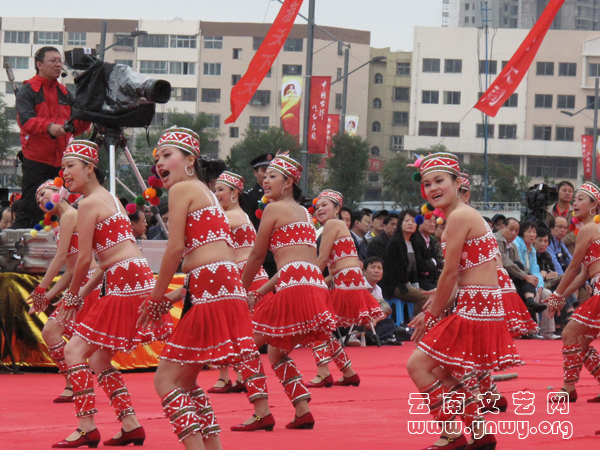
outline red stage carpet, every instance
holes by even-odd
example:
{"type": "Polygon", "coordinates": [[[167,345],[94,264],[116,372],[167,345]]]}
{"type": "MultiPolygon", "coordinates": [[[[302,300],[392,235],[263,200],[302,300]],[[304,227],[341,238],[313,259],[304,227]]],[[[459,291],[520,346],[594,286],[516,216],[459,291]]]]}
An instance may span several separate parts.
{"type": "MultiPolygon", "coordinates": [[[[244,394],[211,395],[213,405],[223,430],[222,441],[224,449],[298,450],[405,449],[423,449],[438,439],[432,435],[411,435],[408,431],[408,420],[431,420],[429,415],[421,416],[409,415],[408,397],[415,389],[405,370],[405,364],[414,347],[411,342],[401,347],[386,347],[350,348],[348,352],[362,380],[360,387],[339,387],[312,390],[313,399],[310,405],[317,422],[314,430],[285,430],[285,424],[293,418],[293,409],[270,368],[265,368],[269,379],[270,403],[277,422],[274,432],[234,433],[229,431],[230,426],[241,422],[251,415],[251,408],[244,394]]],[[[600,449],[600,436],[594,436],[594,430],[600,430],[600,403],[590,404],[585,401],[600,392],[598,384],[584,369],[578,386],[579,400],[571,405],[568,415],[548,415],[546,407],[547,386],[552,385],[557,390],[561,387],[562,366],[561,341],[518,341],[517,346],[527,365],[513,370],[520,375],[518,379],[499,383],[499,388],[509,399],[509,412],[486,418],[496,421],[528,420],[530,427],[537,427],[540,422],[569,421],[573,426],[572,437],[565,441],[560,434],[531,434],[523,440],[516,434],[498,434],[498,449],[600,449]],[[535,394],[535,413],[531,416],[515,415],[510,393],[526,389],[535,394]]],[[[64,382],[58,374],[26,374],[22,375],[0,375],[0,449],[38,450],[48,448],[77,428],[72,404],[53,404],[52,399],[61,392],[64,382]]],[[[144,448],[151,450],[182,449],[163,414],[153,387],[153,373],[127,373],[123,376],[131,391],[140,422],[144,425],[148,436],[144,448]]],[[[97,422],[103,439],[108,439],[120,429],[103,391],[97,392],[96,400],[99,411],[97,422]]],[[[311,353],[307,348],[292,353],[307,381],[316,373],[311,353]]],[[[199,385],[207,389],[217,380],[217,371],[203,371],[199,377],[199,385]]],[[[331,364],[335,378],[339,375],[331,364]]]]}

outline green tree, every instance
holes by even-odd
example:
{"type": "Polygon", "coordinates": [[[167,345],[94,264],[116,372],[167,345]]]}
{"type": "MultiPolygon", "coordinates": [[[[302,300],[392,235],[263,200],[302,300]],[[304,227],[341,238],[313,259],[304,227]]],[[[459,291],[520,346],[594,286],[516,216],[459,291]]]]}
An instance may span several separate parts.
{"type": "Polygon", "coordinates": [[[410,159],[400,154],[387,161],[383,169],[384,190],[383,197],[386,201],[391,201],[395,202],[395,208],[414,208],[423,203],[424,201],[421,196],[420,189],[420,183],[413,180],[411,175],[418,170],[413,167],[407,167],[408,164],[414,164],[414,159],[410,159]]]}
{"type": "Polygon", "coordinates": [[[366,186],[366,172],[368,168],[369,157],[368,154],[368,144],[359,136],[351,136],[344,134],[333,136],[332,156],[327,161],[327,165],[329,169],[329,176],[327,182],[327,187],[341,192],[344,196],[344,204],[354,209],[364,197],[366,186]]]}
{"type": "Polygon", "coordinates": [[[3,95],[0,93],[0,160],[8,158],[14,154],[12,147],[18,146],[18,133],[11,132],[11,125],[14,123],[7,117],[7,106],[3,99],[3,95]]]}
{"type": "MultiPolygon", "coordinates": [[[[501,163],[496,156],[488,156],[488,200],[498,202],[513,202],[522,201],[526,187],[531,181],[530,177],[519,175],[517,170],[511,166],[501,163]]],[[[484,182],[483,180],[485,172],[484,159],[482,156],[475,156],[471,158],[470,163],[464,166],[464,171],[470,174],[472,182],[471,201],[484,201],[484,182]],[[481,176],[481,183],[475,183],[473,181],[474,176],[481,176]]]]}

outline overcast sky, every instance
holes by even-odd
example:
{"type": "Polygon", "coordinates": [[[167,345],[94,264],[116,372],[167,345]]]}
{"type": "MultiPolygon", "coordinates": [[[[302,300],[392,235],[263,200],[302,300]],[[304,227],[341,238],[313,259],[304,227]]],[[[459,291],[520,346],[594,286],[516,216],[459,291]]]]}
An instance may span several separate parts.
{"type": "MultiPolygon", "coordinates": [[[[59,1],[41,0],[27,0],[23,2],[4,0],[0,1],[0,16],[22,17],[27,14],[37,17],[97,18],[122,19],[172,19],[177,17],[187,20],[197,20],[243,22],[272,22],[281,6],[277,1],[269,0],[104,0],[63,0],[59,1]]],[[[428,26],[441,26],[442,0],[316,0],[316,24],[371,31],[371,46],[376,47],[389,47],[393,50],[412,50],[413,27],[417,25],[428,26]]],[[[309,0],[305,0],[300,13],[307,15],[309,0]]],[[[299,18],[298,23],[305,22],[299,18]]]]}

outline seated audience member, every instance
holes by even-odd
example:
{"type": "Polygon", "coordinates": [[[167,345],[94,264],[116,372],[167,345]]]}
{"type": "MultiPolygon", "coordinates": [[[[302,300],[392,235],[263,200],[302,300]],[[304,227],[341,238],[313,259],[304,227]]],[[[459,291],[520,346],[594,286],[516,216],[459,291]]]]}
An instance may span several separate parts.
{"type": "Polygon", "coordinates": [[[434,235],[436,227],[436,219],[434,215],[429,219],[425,219],[422,224],[418,226],[418,231],[412,235],[411,240],[413,245],[416,262],[418,282],[420,288],[427,291],[435,289],[437,284],[437,252],[438,252],[436,239],[434,235]]]}
{"type": "MultiPolygon", "coordinates": [[[[148,239],[155,240],[167,240],[168,238],[162,229],[160,225],[161,224],[157,224],[150,228],[148,232],[148,239]]],[[[168,231],[169,227],[168,222],[169,211],[168,208],[168,203],[165,202],[159,205],[159,212],[160,216],[168,231]]]]}
{"type": "Polygon", "coordinates": [[[368,243],[375,237],[379,234],[383,232],[384,226],[384,220],[388,213],[389,212],[385,210],[381,210],[374,213],[371,220],[372,222],[370,231],[365,237],[368,243]]]}
{"type": "Polygon", "coordinates": [[[539,281],[535,276],[525,270],[525,267],[521,261],[518,250],[514,242],[519,233],[520,227],[519,222],[513,218],[507,218],[500,231],[495,233],[504,268],[509,274],[519,294],[524,301],[535,321],[535,313],[541,312],[548,308],[546,305],[538,304],[534,301],[539,281]]]}
{"type": "Polygon", "coordinates": [[[138,208],[133,214],[129,214],[129,217],[134,237],[137,239],[146,239],[146,229],[147,223],[145,214],[138,208]]]}
{"type": "Polygon", "coordinates": [[[558,275],[562,275],[572,260],[571,254],[563,242],[562,242],[568,232],[568,226],[567,219],[561,216],[551,217],[549,221],[550,235],[548,236],[549,240],[547,251],[552,261],[554,268],[558,275]]]}
{"type": "Polygon", "coordinates": [[[348,207],[343,205],[340,211],[340,219],[345,222],[349,230],[352,224],[352,218],[351,220],[352,214],[352,210],[348,207]]]}
{"type": "Polygon", "coordinates": [[[365,237],[370,233],[372,226],[372,220],[373,212],[371,209],[367,208],[363,208],[362,211],[366,213],[368,224],[369,226],[366,234],[365,237]]]}
{"type": "Polygon", "coordinates": [[[499,232],[502,227],[507,217],[501,214],[495,214],[492,218],[492,232],[494,233],[499,232]]]}
{"type": "Polygon", "coordinates": [[[493,224],[492,220],[488,217],[487,216],[483,216],[483,218],[486,222],[491,230],[493,229],[493,224]]]}
{"type": "Polygon", "coordinates": [[[439,224],[436,220],[436,226],[434,236],[436,240],[436,283],[439,278],[443,269],[444,265],[444,254],[441,243],[442,241],[442,235],[446,227],[446,223],[447,222],[443,221],[439,224]]]}
{"type": "Polygon", "coordinates": [[[12,214],[11,209],[10,207],[3,208],[0,214],[0,230],[3,230],[11,226],[13,222],[12,214]]]}
{"type": "Polygon", "coordinates": [[[417,227],[415,222],[416,212],[411,210],[405,210],[400,214],[398,228],[395,234],[391,237],[384,254],[384,262],[385,270],[381,285],[385,299],[397,298],[403,301],[414,304],[413,316],[419,315],[424,304],[428,298],[419,287],[417,274],[416,259],[410,239],[417,227]]]}
{"type": "Polygon", "coordinates": [[[390,317],[392,309],[388,303],[383,298],[381,287],[377,284],[381,281],[384,271],[383,262],[380,258],[372,257],[365,260],[363,271],[367,282],[370,286],[369,291],[376,299],[379,303],[382,310],[387,316],[379,321],[375,326],[375,330],[383,346],[384,345],[402,345],[400,341],[397,341],[394,335],[395,329],[395,323],[390,317]]]}
{"type": "Polygon", "coordinates": [[[367,256],[371,257],[375,256],[383,260],[386,248],[390,239],[396,232],[398,225],[398,213],[390,213],[383,219],[384,227],[383,232],[379,233],[376,237],[371,240],[368,247],[367,256]]]}
{"type": "Polygon", "coordinates": [[[573,209],[571,203],[574,196],[574,185],[568,181],[562,181],[557,184],[558,194],[558,201],[547,209],[547,213],[546,222],[549,222],[552,217],[563,217],[569,221],[573,216],[573,209]]]}
{"type": "Polygon", "coordinates": [[[21,202],[21,197],[17,197],[12,203],[10,207],[11,211],[12,221],[13,225],[16,219],[17,211],[19,210],[21,202]]]}
{"type": "Polygon", "coordinates": [[[364,238],[368,231],[369,227],[368,215],[363,210],[357,210],[352,212],[351,219],[351,225],[350,232],[356,248],[359,260],[364,263],[367,258],[367,253],[368,247],[364,238]]]}

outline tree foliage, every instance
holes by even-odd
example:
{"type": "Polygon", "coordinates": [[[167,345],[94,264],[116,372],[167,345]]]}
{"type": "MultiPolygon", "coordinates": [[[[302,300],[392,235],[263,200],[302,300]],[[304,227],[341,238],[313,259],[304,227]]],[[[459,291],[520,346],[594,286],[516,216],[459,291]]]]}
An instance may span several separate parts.
{"type": "Polygon", "coordinates": [[[407,167],[407,164],[413,164],[414,161],[400,154],[387,161],[383,169],[384,190],[383,197],[385,200],[395,202],[395,208],[415,208],[423,202],[420,192],[420,184],[412,180],[412,174],[418,170],[413,167],[407,167]]]}
{"type": "MultiPolygon", "coordinates": [[[[515,202],[522,201],[525,192],[531,181],[531,177],[519,175],[518,171],[511,166],[501,163],[496,156],[488,156],[488,201],[501,202],[515,202]]],[[[484,184],[485,168],[483,156],[473,156],[468,164],[462,168],[471,176],[471,201],[484,201],[484,184]]]]}
{"type": "Polygon", "coordinates": [[[351,136],[344,134],[342,135],[334,135],[333,140],[332,155],[327,161],[327,165],[329,169],[329,176],[327,182],[327,187],[341,192],[344,196],[344,204],[354,209],[364,197],[366,186],[366,172],[369,164],[368,145],[360,136],[351,136]]]}
{"type": "Polygon", "coordinates": [[[18,139],[14,132],[11,131],[12,121],[7,117],[6,110],[7,106],[3,99],[2,93],[0,95],[0,160],[5,159],[13,155],[14,151],[11,147],[17,145],[18,139]]]}

